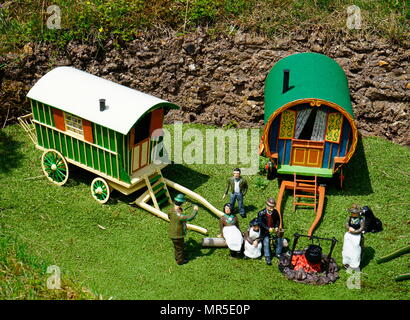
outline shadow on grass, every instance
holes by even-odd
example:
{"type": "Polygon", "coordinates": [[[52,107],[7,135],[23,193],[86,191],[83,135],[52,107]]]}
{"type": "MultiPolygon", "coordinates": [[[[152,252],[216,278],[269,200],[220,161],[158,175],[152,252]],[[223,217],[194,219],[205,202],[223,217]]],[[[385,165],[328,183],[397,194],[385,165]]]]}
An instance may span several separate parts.
{"type": "Polygon", "coordinates": [[[197,258],[197,257],[208,256],[214,253],[215,249],[216,248],[206,248],[207,252],[205,253],[201,250],[205,250],[204,249],[201,244],[192,239],[189,239],[189,240],[185,242],[185,248],[187,255],[188,260],[193,260],[197,258]]]}
{"type": "MultiPolygon", "coordinates": [[[[163,176],[170,180],[183,186],[195,192],[196,189],[207,182],[209,180],[209,176],[182,165],[180,164],[171,164],[166,167],[162,170],[163,176]]],[[[219,217],[199,203],[192,199],[192,203],[199,206],[203,210],[207,211],[215,218],[219,219],[219,217]]],[[[168,187],[168,189],[172,199],[180,192],[172,188],[168,187]]],[[[208,199],[206,195],[200,194],[202,196],[212,204],[213,203],[212,199],[208,199]]],[[[222,208],[216,208],[218,209],[222,211],[222,208]]]]}
{"type": "Polygon", "coordinates": [[[162,170],[164,177],[175,182],[184,186],[191,190],[195,190],[200,186],[204,184],[209,180],[209,176],[189,168],[180,164],[171,164],[166,167],[162,170]]]}
{"type": "Polygon", "coordinates": [[[69,178],[66,183],[65,186],[70,187],[72,187],[80,185],[80,184],[91,185],[92,180],[98,176],[91,172],[72,164],[69,164],[69,178]]]}
{"type": "Polygon", "coordinates": [[[369,247],[365,246],[364,249],[363,258],[361,262],[360,267],[362,269],[366,267],[370,262],[370,261],[374,259],[375,254],[375,250],[371,247],[369,247]]]}
{"type": "Polygon", "coordinates": [[[341,194],[347,196],[368,195],[373,193],[373,191],[369,175],[369,169],[367,163],[362,140],[362,136],[359,136],[355,153],[350,161],[344,168],[343,173],[345,177],[343,189],[338,188],[337,185],[339,183],[338,179],[334,178],[332,182],[328,184],[327,193],[336,195],[341,194]]]}
{"type": "Polygon", "coordinates": [[[23,156],[19,150],[22,142],[17,142],[13,137],[7,134],[2,130],[0,132],[0,173],[8,173],[14,169],[20,166],[21,160],[23,156]]]}

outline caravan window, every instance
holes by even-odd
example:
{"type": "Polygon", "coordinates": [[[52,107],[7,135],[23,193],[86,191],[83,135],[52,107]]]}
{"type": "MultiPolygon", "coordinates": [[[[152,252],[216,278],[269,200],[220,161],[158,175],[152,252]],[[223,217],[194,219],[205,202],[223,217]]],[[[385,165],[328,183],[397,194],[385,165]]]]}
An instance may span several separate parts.
{"type": "Polygon", "coordinates": [[[299,110],[298,109],[296,121],[295,136],[296,139],[304,140],[319,141],[323,141],[326,129],[326,124],[327,112],[321,108],[315,108],[307,107],[299,110]]]}
{"type": "Polygon", "coordinates": [[[65,113],[65,126],[67,131],[79,135],[83,136],[84,132],[83,131],[83,126],[82,119],[78,117],[68,113],[65,113]]]}

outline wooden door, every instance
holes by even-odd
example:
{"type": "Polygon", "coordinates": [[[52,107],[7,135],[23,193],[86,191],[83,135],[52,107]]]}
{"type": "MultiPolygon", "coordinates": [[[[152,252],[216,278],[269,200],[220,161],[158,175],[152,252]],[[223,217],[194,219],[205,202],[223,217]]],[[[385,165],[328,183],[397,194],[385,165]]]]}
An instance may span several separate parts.
{"type": "Polygon", "coordinates": [[[132,172],[134,172],[139,169],[143,168],[145,166],[149,163],[149,150],[150,138],[148,137],[137,144],[133,146],[132,153],[132,172]]]}
{"type": "Polygon", "coordinates": [[[291,161],[291,165],[303,166],[312,167],[321,167],[323,158],[324,142],[304,140],[298,140],[294,139],[292,142],[291,161]]]}

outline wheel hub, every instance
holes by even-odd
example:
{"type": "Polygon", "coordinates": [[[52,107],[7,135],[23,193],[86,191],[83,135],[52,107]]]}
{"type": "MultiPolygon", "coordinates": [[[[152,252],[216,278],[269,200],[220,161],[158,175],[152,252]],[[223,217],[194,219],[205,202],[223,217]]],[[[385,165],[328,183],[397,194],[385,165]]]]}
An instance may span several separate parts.
{"type": "Polygon", "coordinates": [[[56,171],[57,169],[57,168],[56,164],[52,164],[51,166],[51,170],[56,171]]]}
{"type": "Polygon", "coordinates": [[[101,187],[98,187],[95,192],[97,193],[95,194],[100,194],[98,195],[102,194],[103,191],[101,187]]]}

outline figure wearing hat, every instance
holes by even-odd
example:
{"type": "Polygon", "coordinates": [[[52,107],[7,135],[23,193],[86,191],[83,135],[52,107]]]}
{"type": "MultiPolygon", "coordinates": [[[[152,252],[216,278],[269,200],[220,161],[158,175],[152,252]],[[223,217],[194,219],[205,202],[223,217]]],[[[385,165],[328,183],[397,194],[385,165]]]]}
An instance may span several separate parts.
{"type": "Polygon", "coordinates": [[[229,178],[228,177],[226,190],[223,196],[224,200],[226,196],[230,192],[230,204],[232,211],[234,208],[236,200],[238,201],[239,212],[242,218],[246,218],[246,215],[244,207],[243,201],[248,189],[248,185],[246,180],[241,175],[241,171],[238,167],[233,170],[233,176],[229,178]]]}
{"type": "Polygon", "coordinates": [[[280,217],[278,212],[275,207],[276,203],[273,198],[269,198],[266,202],[266,207],[258,212],[258,218],[260,222],[261,230],[261,237],[263,240],[263,249],[267,265],[271,265],[271,257],[270,238],[275,239],[275,244],[276,248],[275,253],[276,257],[279,258],[282,252],[283,246],[283,240],[282,236],[283,230],[279,230],[280,222],[280,217]]]}
{"type": "Polygon", "coordinates": [[[361,214],[363,211],[361,207],[357,204],[353,204],[347,211],[351,214],[348,218],[345,225],[347,231],[344,236],[343,248],[342,252],[343,260],[343,264],[346,268],[350,267],[354,269],[359,268],[364,245],[364,237],[363,235],[365,227],[365,218],[361,214]]]}
{"type": "Polygon", "coordinates": [[[187,263],[189,261],[185,258],[184,249],[184,238],[186,234],[186,222],[194,219],[198,212],[198,206],[194,206],[192,213],[188,215],[184,214],[181,205],[187,200],[183,194],[178,194],[174,199],[175,206],[169,211],[169,217],[170,221],[169,228],[169,236],[172,241],[174,246],[175,258],[177,264],[179,265],[187,263]]]}

